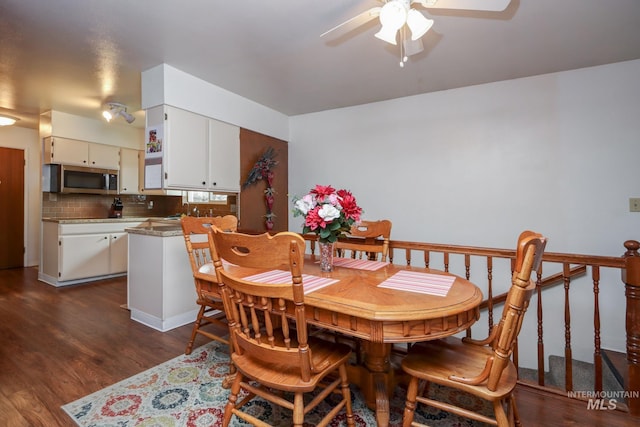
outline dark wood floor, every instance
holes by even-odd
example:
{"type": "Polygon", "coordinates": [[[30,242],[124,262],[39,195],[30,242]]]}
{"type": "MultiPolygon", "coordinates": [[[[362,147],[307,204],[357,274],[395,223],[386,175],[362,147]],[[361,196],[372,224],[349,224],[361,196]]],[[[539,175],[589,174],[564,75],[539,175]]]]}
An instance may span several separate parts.
{"type": "MultiPolygon", "coordinates": [[[[76,425],[59,407],[65,404],[182,354],[190,333],[190,325],[162,333],[130,320],[128,311],[120,306],[126,303],[126,278],[115,279],[68,287],[56,288],[38,281],[36,268],[0,270],[0,425],[9,427],[68,426],[76,425]]],[[[519,386],[516,397],[524,426],[595,426],[610,427],[640,425],[640,421],[618,411],[601,411],[587,410],[584,403],[519,386]]],[[[201,336],[196,342],[196,347],[206,342],[201,336]]]]}

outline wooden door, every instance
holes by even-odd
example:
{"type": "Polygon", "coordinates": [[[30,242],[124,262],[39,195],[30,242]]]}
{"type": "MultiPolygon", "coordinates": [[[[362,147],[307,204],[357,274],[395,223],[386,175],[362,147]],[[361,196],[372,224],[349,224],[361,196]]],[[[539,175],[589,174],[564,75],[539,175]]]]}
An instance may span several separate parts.
{"type": "Polygon", "coordinates": [[[24,267],[24,179],[25,157],[23,150],[0,147],[0,269],[24,267]]]}
{"type": "MultiPolygon", "coordinates": [[[[245,129],[240,129],[240,138],[241,183],[245,183],[252,169],[256,163],[263,155],[267,149],[272,148],[276,154],[274,158],[277,163],[272,170],[274,174],[273,182],[274,200],[272,212],[275,216],[272,232],[288,231],[288,217],[290,208],[288,194],[288,142],[245,129]]],[[[240,193],[239,216],[239,230],[250,233],[261,233],[267,231],[265,223],[265,215],[267,210],[265,198],[266,180],[261,179],[254,183],[243,187],[240,193]]]]}

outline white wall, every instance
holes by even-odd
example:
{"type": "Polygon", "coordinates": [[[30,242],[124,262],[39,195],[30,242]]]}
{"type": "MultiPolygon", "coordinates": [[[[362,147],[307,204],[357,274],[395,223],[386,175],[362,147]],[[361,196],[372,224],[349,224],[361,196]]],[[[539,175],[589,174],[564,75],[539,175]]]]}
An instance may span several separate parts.
{"type": "Polygon", "coordinates": [[[41,114],[39,126],[40,130],[40,138],[44,138],[50,136],[54,136],[122,147],[140,150],[144,149],[144,124],[129,124],[123,121],[115,120],[110,123],[103,120],[97,120],[89,118],[58,111],[52,110],[41,114]]]}
{"type": "MultiPolygon", "coordinates": [[[[289,194],[304,195],[315,183],[350,189],[365,212],[364,218],[387,218],[393,221],[393,239],[507,248],[514,247],[517,236],[524,228],[539,231],[550,238],[546,251],[619,256],[624,252],[623,241],[630,239],[640,240],[640,213],[629,213],[628,197],[640,197],[639,173],[640,145],[640,60],[477,86],[292,117],[290,121],[289,154],[289,194]]],[[[602,275],[603,348],[624,349],[624,290],[618,274],[602,275]]],[[[592,296],[584,297],[576,283],[572,289],[572,302],[579,301],[572,314],[574,356],[589,361],[592,350],[592,296]],[[588,304],[589,309],[580,310],[580,304],[588,304]]],[[[555,289],[545,301],[545,325],[559,325],[544,332],[552,340],[563,343],[562,318],[551,318],[563,307],[547,308],[563,302],[561,289],[555,289]]],[[[291,231],[301,230],[300,218],[289,218],[291,231]]],[[[535,336],[535,328],[524,332],[535,336]]],[[[535,313],[526,319],[535,321],[535,313]]]]}
{"type": "Polygon", "coordinates": [[[288,117],[281,113],[233,93],[165,64],[162,64],[147,70],[143,71],[141,78],[142,92],[142,108],[146,109],[163,104],[167,104],[179,108],[277,138],[286,140],[288,136],[288,117]]]}
{"type": "Polygon", "coordinates": [[[25,186],[25,204],[24,208],[25,238],[26,252],[24,261],[25,266],[37,266],[39,262],[40,250],[40,227],[41,205],[40,180],[41,173],[40,160],[40,147],[38,133],[36,130],[12,126],[0,127],[0,146],[7,148],[20,149],[25,151],[25,161],[26,159],[24,186],[25,186]]]}

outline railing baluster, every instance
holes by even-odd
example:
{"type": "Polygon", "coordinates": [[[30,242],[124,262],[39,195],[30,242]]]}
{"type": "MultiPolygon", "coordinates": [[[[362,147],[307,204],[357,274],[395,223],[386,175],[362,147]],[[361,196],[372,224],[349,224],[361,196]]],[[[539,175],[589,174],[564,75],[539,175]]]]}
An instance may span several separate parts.
{"type": "Polygon", "coordinates": [[[567,263],[563,263],[563,271],[564,293],[565,297],[564,304],[565,330],[565,391],[573,391],[572,363],[571,332],[571,322],[570,307],[569,292],[571,279],[570,276],[570,265],[567,263]]]}
{"type": "Polygon", "coordinates": [[[603,391],[602,365],[601,345],[600,328],[601,328],[600,321],[599,292],[600,270],[598,266],[592,266],[593,291],[594,295],[594,358],[595,376],[594,389],[597,391],[603,391]]]}
{"type": "Polygon", "coordinates": [[[468,281],[470,278],[470,256],[469,254],[465,254],[464,256],[465,262],[465,276],[468,281]]]}
{"type": "Polygon", "coordinates": [[[640,391],[640,254],[637,252],[640,247],[640,243],[636,241],[627,241],[623,244],[627,250],[624,255],[625,264],[625,268],[622,272],[622,280],[625,284],[626,308],[626,329],[627,341],[628,383],[624,389],[630,393],[627,399],[630,414],[640,416],[640,397],[637,395],[640,391]]]}
{"type": "Polygon", "coordinates": [[[487,255],[487,277],[488,283],[487,287],[488,315],[488,329],[490,333],[493,329],[494,325],[494,318],[493,289],[492,285],[493,261],[493,257],[487,255]]]}
{"type": "Polygon", "coordinates": [[[538,358],[537,362],[538,370],[538,385],[545,386],[545,379],[544,375],[545,371],[544,345],[543,336],[543,313],[542,290],[542,274],[543,266],[542,263],[536,273],[537,275],[536,285],[537,297],[537,335],[538,339],[537,344],[537,353],[538,358]]]}

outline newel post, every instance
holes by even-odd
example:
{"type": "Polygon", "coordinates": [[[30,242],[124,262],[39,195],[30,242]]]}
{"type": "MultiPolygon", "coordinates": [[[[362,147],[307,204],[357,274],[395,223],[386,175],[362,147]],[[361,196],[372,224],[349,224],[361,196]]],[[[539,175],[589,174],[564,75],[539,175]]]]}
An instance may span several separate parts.
{"type": "Polygon", "coordinates": [[[640,242],[633,240],[628,240],[623,244],[627,250],[623,256],[625,260],[625,268],[622,272],[622,280],[625,284],[626,308],[626,344],[627,350],[628,384],[626,384],[626,391],[629,392],[627,401],[630,414],[640,417],[640,397],[636,397],[640,390],[640,254],[637,252],[640,247],[640,242]]]}

